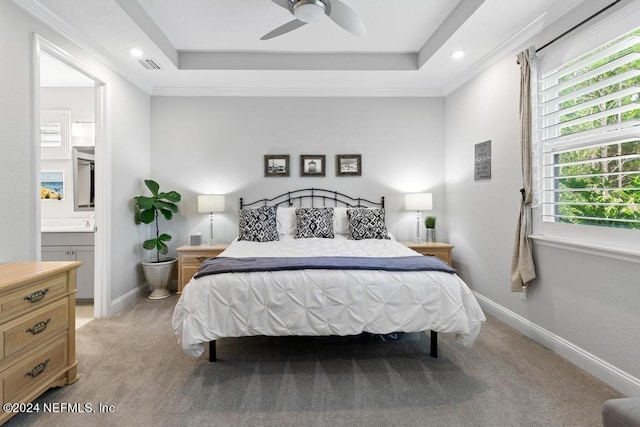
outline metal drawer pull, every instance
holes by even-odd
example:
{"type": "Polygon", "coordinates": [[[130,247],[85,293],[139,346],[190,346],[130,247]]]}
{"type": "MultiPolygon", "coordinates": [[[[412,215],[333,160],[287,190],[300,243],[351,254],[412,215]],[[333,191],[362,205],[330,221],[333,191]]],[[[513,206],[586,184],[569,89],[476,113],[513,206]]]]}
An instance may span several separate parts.
{"type": "Polygon", "coordinates": [[[41,321],[35,324],[30,328],[25,331],[27,333],[31,333],[34,335],[36,335],[46,330],[48,324],[51,320],[51,318],[50,318],[45,321],[41,321]]]}
{"type": "Polygon", "coordinates": [[[41,301],[46,295],[49,291],[49,290],[50,289],[46,288],[45,289],[36,291],[29,295],[24,297],[24,300],[30,301],[31,303],[35,303],[41,301]]]}
{"type": "Polygon", "coordinates": [[[40,363],[34,367],[31,371],[26,373],[24,377],[30,377],[34,378],[38,376],[44,372],[47,367],[47,366],[50,361],[50,359],[48,359],[41,363],[40,363]]]}
{"type": "Polygon", "coordinates": [[[199,256],[201,257],[197,257],[197,260],[201,262],[202,262],[208,259],[208,257],[204,256],[199,256]]]}

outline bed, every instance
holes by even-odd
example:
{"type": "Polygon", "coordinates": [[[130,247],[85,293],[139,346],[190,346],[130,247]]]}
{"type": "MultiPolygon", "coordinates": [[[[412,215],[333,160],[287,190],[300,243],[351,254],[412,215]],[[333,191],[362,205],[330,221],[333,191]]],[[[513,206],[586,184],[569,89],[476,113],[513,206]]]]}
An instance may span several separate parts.
{"type": "Polygon", "coordinates": [[[210,361],[216,361],[216,339],[249,336],[350,336],[364,333],[384,335],[401,332],[431,332],[431,356],[437,357],[437,333],[453,333],[460,344],[470,347],[477,337],[485,317],[472,292],[450,266],[435,257],[424,257],[397,241],[387,230],[384,221],[384,198],[377,202],[320,189],[302,189],[247,204],[240,198],[239,235],[218,257],[208,259],[184,288],[173,313],[172,327],[185,354],[197,357],[203,354],[208,343],[210,361]]]}

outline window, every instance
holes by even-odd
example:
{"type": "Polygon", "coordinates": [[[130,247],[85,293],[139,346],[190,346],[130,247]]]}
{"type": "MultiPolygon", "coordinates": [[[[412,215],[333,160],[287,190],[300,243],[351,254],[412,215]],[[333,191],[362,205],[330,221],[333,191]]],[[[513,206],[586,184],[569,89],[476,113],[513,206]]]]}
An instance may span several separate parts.
{"type": "Polygon", "coordinates": [[[539,126],[538,143],[538,211],[542,223],[557,223],[591,225],[640,230],[640,29],[636,29],[574,59],[563,63],[546,72],[541,65],[538,77],[539,126]]]}

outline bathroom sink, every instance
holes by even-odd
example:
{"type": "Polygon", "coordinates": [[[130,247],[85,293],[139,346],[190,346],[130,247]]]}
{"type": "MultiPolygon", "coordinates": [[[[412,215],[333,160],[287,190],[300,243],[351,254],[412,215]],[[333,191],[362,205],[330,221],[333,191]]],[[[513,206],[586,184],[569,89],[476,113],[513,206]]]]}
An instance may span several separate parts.
{"type": "Polygon", "coordinates": [[[47,225],[41,227],[41,232],[87,232],[94,232],[94,228],[92,227],[73,225],[47,225]]]}

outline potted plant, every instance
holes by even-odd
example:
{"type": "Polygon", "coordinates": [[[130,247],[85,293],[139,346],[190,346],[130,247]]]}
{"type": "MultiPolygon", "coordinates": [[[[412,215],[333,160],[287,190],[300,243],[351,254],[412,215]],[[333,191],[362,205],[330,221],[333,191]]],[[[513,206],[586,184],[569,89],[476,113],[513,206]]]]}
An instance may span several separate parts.
{"type": "Polygon", "coordinates": [[[426,241],[429,242],[436,242],[436,232],[435,228],[436,222],[436,217],[432,216],[428,216],[425,218],[426,236],[426,241]]]}
{"type": "Polygon", "coordinates": [[[143,248],[147,250],[155,250],[155,260],[147,262],[142,262],[145,277],[152,290],[149,299],[159,299],[168,297],[172,294],[167,288],[172,276],[174,266],[177,260],[176,258],[161,258],[160,254],[165,255],[169,252],[166,244],[172,237],[165,233],[160,234],[159,227],[159,217],[160,213],[166,220],[171,220],[174,213],[178,212],[177,204],[181,199],[181,195],[175,191],[165,192],[160,192],[158,183],[149,179],[144,181],[153,196],[138,196],[133,199],[136,207],[135,218],[137,224],[143,223],[148,224],[155,223],[155,237],[144,241],[143,248]]]}

